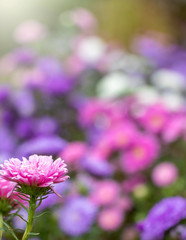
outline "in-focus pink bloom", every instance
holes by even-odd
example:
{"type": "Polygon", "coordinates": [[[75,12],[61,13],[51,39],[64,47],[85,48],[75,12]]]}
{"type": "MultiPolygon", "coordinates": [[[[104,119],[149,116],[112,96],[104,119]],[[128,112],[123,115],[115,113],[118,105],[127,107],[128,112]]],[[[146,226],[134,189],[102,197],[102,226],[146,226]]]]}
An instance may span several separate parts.
{"type": "Polygon", "coordinates": [[[162,130],[166,123],[168,118],[168,113],[166,109],[160,104],[155,104],[157,105],[148,106],[148,107],[145,111],[143,115],[142,115],[140,119],[141,123],[144,127],[146,129],[154,133],[158,133],[162,130]]]}
{"type": "Polygon", "coordinates": [[[109,207],[111,208],[107,208],[101,211],[100,212],[98,216],[98,223],[101,228],[107,231],[114,231],[118,229],[121,225],[124,219],[124,215],[120,208],[113,207],[109,207]]]}
{"type": "Polygon", "coordinates": [[[64,162],[61,158],[56,159],[54,162],[52,156],[32,155],[27,159],[23,157],[22,161],[17,158],[12,158],[8,161],[9,160],[5,160],[4,164],[1,164],[0,176],[1,176],[5,179],[16,183],[20,185],[24,185],[42,187],[48,187],[56,183],[62,182],[69,178],[67,175],[65,175],[68,171],[64,162]]]}
{"type": "Polygon", "coordinates": [[[103,181],[98,183],[95,187],[90,197],[93,203],[94,203],[99,206],[106,205],[110,205],[112,204],[118,199],[120,190],[118,183],[112,180],[105,180],[103,181]]]}
{"type": "Polygon", "coordinates": [[[125,173],[134,173],[138,171],[143,170],[151,166],[158,156],[159,152],[159,145],[157,141],[153,136],[143,135],[139,135],[135,140],[132,145],[130,149],[123,154],[121,158],[121,166],[125,173]]]}
{"type": "Polygon", "coordinates": [[[152,173],[152,179],[155,185],[160,186],[158,187],[163,187],[169,185],[173,183],[177,180],[178,175],[178,171],[175,165],[169,162],[165,162],[158,164],[154,169],[152,173]]]}

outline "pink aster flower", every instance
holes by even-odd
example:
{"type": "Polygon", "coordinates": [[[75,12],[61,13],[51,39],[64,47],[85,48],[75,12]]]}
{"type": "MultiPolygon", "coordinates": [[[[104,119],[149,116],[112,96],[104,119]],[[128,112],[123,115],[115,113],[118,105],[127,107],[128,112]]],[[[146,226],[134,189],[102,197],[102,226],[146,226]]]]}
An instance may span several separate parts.
{"type": "Polygon", "coordinates": [[[92,202],[93,202],[97,205],[103,206],[104,205],[108,205],[112,204],[118,199],[120,190],[118,183],[112,180],[105,180],[103,181],[98,183],[95,187],[92,193],[90,199],[91,197],[92,202]]]}
{"type": "Polygon", "coordinates": [[[71,165],[73,165],[79,163],[79,159],[80,161],[85,154],[87,149],[87,148],[85,143],[83,142],[78,141],[76,142],[72,142],[68,144],[67,145],[64,149],[60,154],[63,158],[67,159],[66,162],[71,165]]]}
{"type": "Polygon", "coordinates": [[[1,176],[5,179],[10,181],[15,182],[20,185],[24,185],[42,187],[49,187],[53,184],[65,181],[69,177],[64,175],[68,172],[68,171],[64,162],[61,158],[59,158],[55,161],[54,162],[52,156],[31,155],[28,159],[24,158],[24,156],[22,161],[16,158],[12,158],[8,161],[7,159],[1,166],[2,170],[0,170],[0,176],[1,176]]]}
{"type": "Polygon", "coordinates": [[[101,130],[105,130],[123,118],[123,112],[120,105],[116,103],[104,100],[91,99],[85,103],[84,106],[79,109],[79,116],[80,124],[87,127],[94,126],[96,129],[101,130]]]}
{"type": "Polygon", "coordinates": [[[167,124],[164,127],[162,134],[162,136],[165,142],[169,143],[174,141],[178,139],[180,137],[184,137],[184,136],[186,133],[186,115],[181,115],[177,116],[174,116],[168,120],[167,124]]]}
{"type": "Polygon", "coordinates": [[[27,203],[20,198],[20,194],[15,191],[14,189],[16,185],[16,183],[6,180],[1,177],[0,178],[0,214],[6,215],[12,210],[17,207],[19,207],[19,205],[17,201],[21,202],[24,206],[27,203]]]}
{"type": "Polygon", "coordinates": [[[131,122],[127,121],[122,121],[122,123],[118,124],[117,125],[112,127],[110,131],[108,133],[107,139],[110,139],[111,145],[116,148],[123,148],[128,146],[135,138],[137,133],[137,129],[135,127],[131,122]]]}
{"type": "Polygon", "coordinates": [[[92,99],[88,101],[87,101],[83,107],[83,108],[78,109],[80,110],[79,114],[80,122],[82,125],[87,127],[94,126],[99,129],[107,129],[110,125],[110,118],[112,114],[112,110],[109,103],[105,101],[101,101],[96,99],[92,99]]]}
{"type": "Polygon", "coordinates": [[[129,150],[125,152],[121,158],[121,166],[126,173],[134,173],[138,171],[143,170],[151,166],[158,156],[159,152],[159,145],[157,141],[153,136],[143,135],[139,135],[135,140],[129,150]]]}
{"type": "Polygon", "coordinates": [[[178,175],[178,171],[175,165],[169,162],[165,162],[158,164],[154,169],[152,173],[152,179],[155,185],[161,187],[169,185],[173,183],[177,180],[178,175]]]}
{"type": "Polygon", "coordinates": [[[112,142],[107,133],[103,134],[97,138],[96,139],[95,144],[91,150],[89,151],[89,155],[94,156],[98,158],[100,158],[105,159],[109,157],[113,150],[114,149],[113,146],[112,142]]]}
{"type": "Polygon", "coordinates": [[[150,106],[146,109],[144,113],[141,117],[140,120],[143,126],[148,130],[155,133],[159,133],[162,130],[166,123],[168,118],[168,113],[166,109],[160,104],[155,104],[157,105],[150,106]]]}
{"type": "Polygon", "coordinates": [[[98,216],[98,223],[100,227],[104,230],[109,231],[114,231],[118,229],[121,225],[124,219],[124,215],[120,208],[113,207],[109,207],[111,208],[107,208],[101,211],[98,216]]]}
{"type": "Polygon", "coordinates": [[[71,12],[71,17],[72,19],[79,28],[84,31],[92,32],[92,30],[96,29],[97,23],[96,19],[93,14],[86,9],[82,8],[76,8],[75,10],[71,12]]]}
{"type": "Polygon", "coordinates": [[[0,198],[9,198],[11,195],[16,184],[12,182],[6,180],[0,177],[0,198]]]}
{"type": "Polygon", "coordinates": [[[60,157],[54,162],[52,156],[32,155],[27,159],[23,157],[22,161],[17,158],[12,158],[8,161],[6,160],[1,166],[2,170],[0,170],[0,175],[5,179],[16,183],[16,191],[21,195],[23,199],[29,202],[28,219],[26,228],[22,238],[22,240],[27,240],[31,231],[34,219],[34,215],[37,207],[41,204],[42,200],[49,194],[51,193],[51,191],[55,192],[56,191],[52,188],[52,184],[63,182],[69,177],[65,175],[68,171],[64,162],[60,157]]]}

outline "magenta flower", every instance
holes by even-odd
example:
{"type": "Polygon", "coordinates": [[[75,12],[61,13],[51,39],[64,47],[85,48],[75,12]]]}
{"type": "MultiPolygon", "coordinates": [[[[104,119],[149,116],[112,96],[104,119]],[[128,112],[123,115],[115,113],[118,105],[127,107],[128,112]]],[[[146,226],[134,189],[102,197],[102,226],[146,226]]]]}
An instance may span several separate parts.
{"type": "Polygon", "coordinates": [[[121,166],[124,171],[124,172],[129,173],[135,173],[135,172],[143,170],[151,166],[152,164],[157,158],[159,154],[159,145],[157,140],[153,136],[143,135],[139,135],[135,140],[129,150],[125,152],[121,158],[121,166]]]}
{"type": "Polygon", "coordinates": [[[179,116],[174,116],[168,120],[167,124],[164,127],[162,134],[163,139],[166,143],[170,143],[177,140],[180,137],[184,137],[184,136],[186,133],[186,116],[184,115],[177,115],[179,116]]]}
{"type": "Polygon", "coordinates": [[[6,216],[10,211],[18,207],[19,207],[19,205],[17,201],[21,202],[24,205],[27,203],[20,198],[20,194],[14,190],[16,183],[12,182],[6,180],[1,177],[0,178],[0,214],[2,214],[6,216]]]}
{"type": "Polygon", "coordinates": [[[142,125],[143,125],[145,129],[149,130],[150,132],[157,133],[161,132],[163,128],[166,124],[168,119],[168,113],[164,107],[160,104],[156,104],[156,105],[149,106],[144,113],[140,120],[142,125]]]}
{"type": "Polygon", "coordinates": [[[20,185],[24,185],[42,187],[48,187],[52,185],[53,184],[65,181],[69,177],[64,175],[68,172],[68,171],[64,162],[61,158],[59,158],[55,161],[54,162],[52,156],[31,155],[28,159],[24,158],[23,157],[23,161],[20,160],[16,158],[12,158],[8,161],[6,160],[3,165],[2,163],[1,166],[2,170],[0,170],[0,175],[5,179],[10,181],[15,182],[20,185]]]}
{"type": "Polygon", "coordinates": [[[124,121],[121,122],[123,123],[116,124],[114,127],[113,125],[110,131],[108,131],[107,138],[108,139],[110,138],[111,145],[117,149],[128,147],[129,144],[136,138],[137,130],[135,126],[135,125],[130,122],[126,120],[124,121]]]}
{"type": "Polygon", "coordinates": [[[58,195],[53,188],[52,184],[63,182],[69,177],[65,175],[68,171],[64,162],[60,157],[54,162],[52,156],[44,156],[34,154],[36,155],[31,155],[27,160],[24,156],[22,161],[17,158],[11,158],[9,161],[5,160],[4,164],[1,164],[0,177],[1,177],[14,183],[15,181],[16,190],[23,200],[29,202],[28,219],[26,228],[22,238],[22,240],[27,240],[32,229],[34,218],[34,214],[37,208],[45,197],[53,191],[58,195]]]}

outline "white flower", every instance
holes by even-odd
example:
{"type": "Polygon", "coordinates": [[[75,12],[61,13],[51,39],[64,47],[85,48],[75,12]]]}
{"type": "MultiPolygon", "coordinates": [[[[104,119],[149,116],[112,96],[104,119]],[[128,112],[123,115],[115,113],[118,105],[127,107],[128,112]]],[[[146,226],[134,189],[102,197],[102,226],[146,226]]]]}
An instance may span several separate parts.
{"type": "Polygon", "coordinates": [[[161,100],[165,106],[171,110],[178,110],[183,107],[185,103],[184,99],[181,95],[181,94],[173,92],[164,92],[166,93],[162,93],[161,100]]]}
{"type": "Polygon", "coordinates": [[[152,76],[151,80],[155,86],[156,86],[161,89],[168,89],[173,90],[180,91],[184,89],[186,89],[186,80],[183,75],[177,72],[172,70],[162,69],[163,70],[156,71],[152,76]]]}
{"type": "Polygon", "coordinates": [[[128,91],[131,91],[133,78],[132,80],[128,75],[118,72],[114,72],[112,73],[107,75],[101,79],[97,86],[97,93],[100,98],[112,99],[116,98],[120,96],[128,91]]]}
{"type": "Polygon", "coordinates": [[[158,91],[154,88],[149,86],[143,86],[145,87],[136,88],[136,92],[135,95],[140,103],[149,105],[150,104],[156,103],[159,99],[159,95],[160,96],[158,91]]]}
{"type": "Polygon", "coordinates": [[[97,62],[103,55],[105,51],[106,46],[103,40],[97,37],[91,36],[93,37],[88,37],[82,40],[81,39],[80,45],[79,45],[77,50],[77,54],[80,58],[81,59],[87,63],[93,64],[97,62]]]}

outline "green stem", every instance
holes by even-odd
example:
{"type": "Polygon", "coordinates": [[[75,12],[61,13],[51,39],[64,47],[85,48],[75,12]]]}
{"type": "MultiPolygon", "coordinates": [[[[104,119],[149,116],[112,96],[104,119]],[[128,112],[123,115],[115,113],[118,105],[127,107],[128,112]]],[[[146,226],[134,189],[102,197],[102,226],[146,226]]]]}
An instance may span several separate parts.
{"type": "Polygon", "coordinates": [[[2,232],[3,224],[3,216],[1,212],[0,214],[0,240],[2,239],[3,231],[2,232]]]}
{"type": "Polygon", "coordinates": [[[28,218],[27,225],[26,229],[22,238],[22,240],[27,240],[29,236],[30,231],[31,232],[33,224],[35,209],[36,211],[36,206],[37,198],[33,196],[30,196],[29,205],[28,218]]]}

